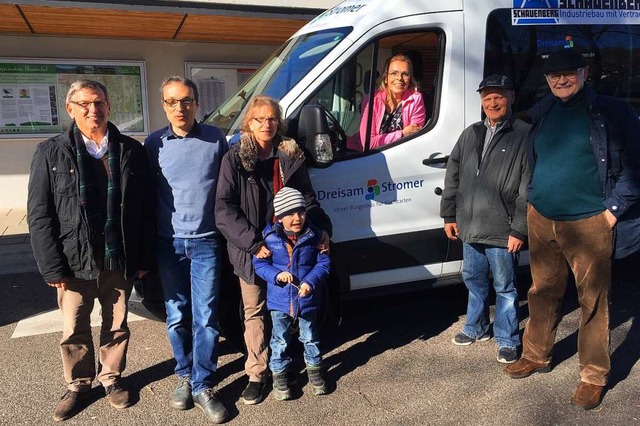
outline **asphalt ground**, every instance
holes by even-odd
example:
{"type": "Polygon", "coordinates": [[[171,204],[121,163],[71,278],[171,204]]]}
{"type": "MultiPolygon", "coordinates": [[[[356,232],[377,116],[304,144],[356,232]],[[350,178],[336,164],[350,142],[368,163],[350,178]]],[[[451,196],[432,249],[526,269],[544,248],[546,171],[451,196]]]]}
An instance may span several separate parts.
{"type": "MultiPolygon", "coordinates": [[[[245,406],[237,400],[246,384],[242,357],[223,342],[219,364],[219,396],[233,414],[229,424],[246,425],[470,425],[640,425],[640,280],[634,276],[639,262],[635,259],[626,263],[626,274],[617,274],[612,293],[611,328],[612,369],[608,388],[602,406],[590,411],[583,411],[570,405],[569,400],[579,380],[576,347],[579,312],[573,287],[567,293],[555,348],[552,372],[520,380],[510,379],[502,373],[503,366],[496,361],[496,347],[493,339],[464,347],[453,346],[450,339],[463,325],[466,306],[466,289],[458,286],[345,302],[343,325],[323,340],[327,350],[325,357],[331,393],[325,396],[313,396],[306,384],[306,377],[301,375],[292,401],[278,402],[269,394],[259,406],[245,406]]],[[[58,348],[59,332],[11,339],[17,321],[56,309],[55,295],[35,273],[0,275],[0,425],[53,425],[52,412],[64,388],[58,348]]],[[[103,397],[102,388],[95,384],[86,410],[64,423],[71,425],[204,425],[209,423],[197,408],[182,412],[171,409],[167,403],[175,383],[173,372],[174,363],[163,323],[146,320],[130,323],[132,335],[124,381],[137,394],[137,404],[125,410],[115,410],[103,397]]],[[[523,326],[527,315],[526,296],[520,310],[523,326]]],[[[528,283],[522,283],[521,294],[525,294],[528,283]]],[[[94,340],[99,337],[94,327],[94,340]]]]}

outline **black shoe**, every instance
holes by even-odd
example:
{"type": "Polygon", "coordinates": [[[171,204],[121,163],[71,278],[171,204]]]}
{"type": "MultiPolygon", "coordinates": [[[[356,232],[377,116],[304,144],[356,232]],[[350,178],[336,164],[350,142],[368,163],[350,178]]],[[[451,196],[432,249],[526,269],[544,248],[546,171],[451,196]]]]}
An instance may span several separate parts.
{"type": "Polygon", "coordinates": [[[217,424],[222,423],[228,419],[229,414],[225,406],[218,400],[216,391],[212,388],[208,388],[203,391],[192,396],[194,405],[202,410],[209,420],[217,424]]]}
{"type": "Polygon", "coordinates": [[[497,361],[501,363],[510,364],[514,363],[518,360],[517,351],[515,348],[507,347],[500,347],[497,353],[497,361]]]}
{"type": "Polygon", "coordinates": [[[280,401],[285,400],[291,399],[291,392],[289,384],[289,380],[287,372],[283,372],[281,373],[273,373],[273,394],[275,399],[280,401]]]}
{"type": "Polygon", "coordinates": [[[263,395],[266,383],[262,382],[254,382],[250,381],[240,397],[245,405],[254,405],[259,403],[263,400],[263,395]]]}
{"type": "Polygon", "coordinates": [[[477,338],[473,338],[467,335],[463,332],[458,332],[451,341],[456,345],[461,346],[465,346],[470,345],[477,341],[487,341],[492,337],[488,334],[486,334],[477,338]]]}
{"type": "Polygon", "coordinates": [[[320,366],[307,366],[307,373],[310,386],[311,384],[313,395],[323,395],[327,393],[326,383],[323,376],[322,371],[320,366]]]}
{"type": "Polygon", "coordinates": [[[84,408],[84,401],[89,392],[78,392],[67,390],[63,395],[55,408],[53,417],[54,421],[64,421],[74,416],[84,408]]]}
{"type": "Polygon", "coordinates": [[[170,403],[171,407],[178,410],[186,410],[192,408],[194,404],[192,396],[192,389],[190,381],[190,376],[183,377],[178,377],[178,382],[172,396],[170,403]]]}

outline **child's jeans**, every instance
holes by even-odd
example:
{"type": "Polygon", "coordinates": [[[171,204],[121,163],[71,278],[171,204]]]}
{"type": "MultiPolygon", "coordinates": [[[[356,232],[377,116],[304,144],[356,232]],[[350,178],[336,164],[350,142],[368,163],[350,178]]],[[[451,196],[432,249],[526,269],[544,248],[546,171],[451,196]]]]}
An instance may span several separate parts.
{"type": "MultiPolygon", "coordinates": [[[[291,342],[296,330],[293,318],[287,314],[277,311],[271,311],[272,324],[272,333],[270,342],[271,354],[269,366],[272,373],[277,374],[287,371],[292,359],[288,353],[287,348],[291,342]]],[[[307,314],[298,316],[299,335],[299,339],[304,348],[304,359],[307,366],[319,367],[322,360],[319,344],[317,325],[317,312],[314,311],[307,314]]]]}

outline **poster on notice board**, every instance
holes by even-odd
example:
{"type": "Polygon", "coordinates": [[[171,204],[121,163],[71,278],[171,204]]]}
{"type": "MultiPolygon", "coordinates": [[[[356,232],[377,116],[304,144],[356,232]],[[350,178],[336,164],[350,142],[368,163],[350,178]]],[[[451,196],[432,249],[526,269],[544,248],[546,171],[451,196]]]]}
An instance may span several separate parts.
{"type": "Polygon", "coordinates": [[[124,134],[135,135],[148,135],[148,123],[146,97],[146,79],[144,62],[117,61],[51,60],[38,60],[8,59],[0,58],[0,138],[15,138],[57,134],[69,128],[71,120],[65,108],[67,90],[74,81],[80,79],[96,80],[104,84],[108,92],[110,104],[110,119],[124,134]]]}
{"type": "Polygon", "coordinates": [[[259,65],[251,64],[229,64],[209,63],[187,62],[185,65],[185,71],[186,77],[192,80],[198,88],[200,100],[196,118],[198,121],[215,110],[254,74],[259,65]]]}

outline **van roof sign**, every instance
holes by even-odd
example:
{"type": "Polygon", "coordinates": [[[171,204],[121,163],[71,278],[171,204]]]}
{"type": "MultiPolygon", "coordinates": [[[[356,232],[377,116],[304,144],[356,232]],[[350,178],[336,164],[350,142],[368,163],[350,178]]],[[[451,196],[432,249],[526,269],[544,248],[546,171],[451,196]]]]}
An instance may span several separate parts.
{"type": "Polygon", "coordinates": [[[564,25],[587,24],[640,24],[640,0],[513,0],[513,8],[511,12],[513,25],[564,25]]]}
{"type": "MultiPolygon", "coordinates": [[[[352,27],[355,29],[349,36],[359,36],[383,22],[388,22],[395,19],[434,13],[440,13],[454,11],[463,11],[463,4],[465,0],[410,0],[398,2],[386,0],[345,0],[320,15],[301,28],[293,37],[318,31],[334,28],[352,27]]],[[[487,0],[475,0],[480,3],[487,0]]],[[[509,0],[499,0],[504,2],[509,0]]]]}
{"type": "Polygon", "coordinates": [[[342,2],[332,8],[327,10],[312,20],[308,25],[311,26],[322,26],[326,21],[335,19],[337,17],[341,18],[348,14],[350,20],[354,20],[356,15],[365,13],[366,6],[371,2],[368,0],[348,0],[343,2],[342,2]]]}

